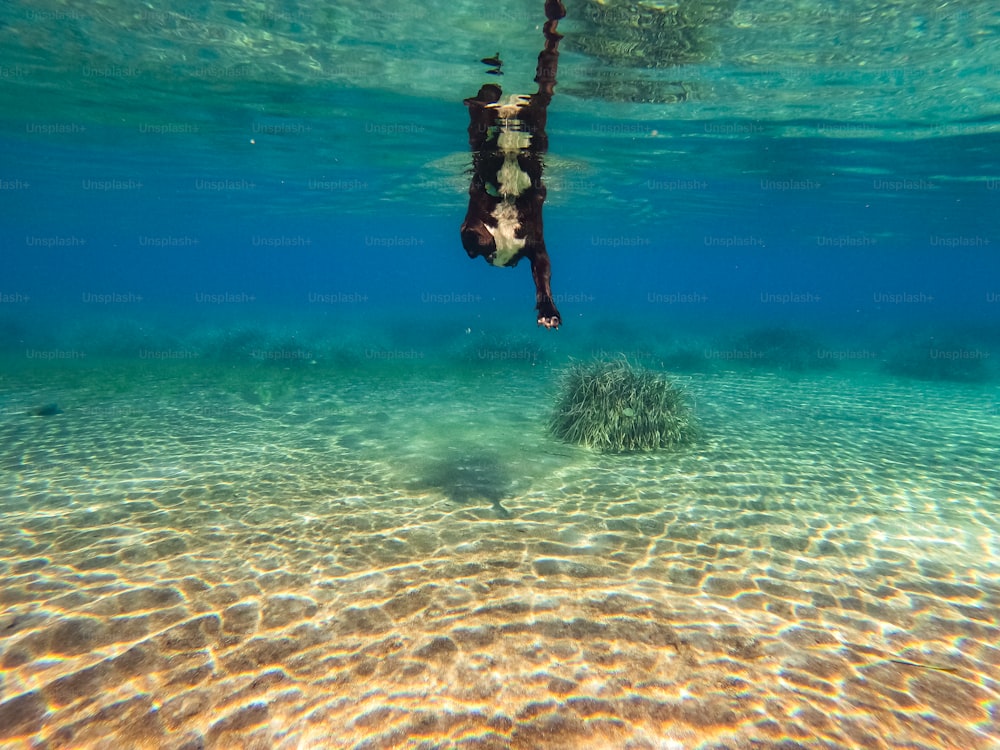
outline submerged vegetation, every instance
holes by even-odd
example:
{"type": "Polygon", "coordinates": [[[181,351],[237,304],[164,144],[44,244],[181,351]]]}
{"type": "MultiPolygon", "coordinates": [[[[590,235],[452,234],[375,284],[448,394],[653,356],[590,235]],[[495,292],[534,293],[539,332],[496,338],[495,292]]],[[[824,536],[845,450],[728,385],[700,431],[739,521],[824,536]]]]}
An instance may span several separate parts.
{"type": "Polygon", "coordinates": [[[888,351],[883,366],[884,371],[897,377],[928,381],[967,383],[982,383],[991,379],[992,375],[987,363],[991,355],[989,349],[978,344],[969,337],[963,337],[958,334],[945,335],[936,337],[931,335],[908,342],[899,342],[888,351]]]}
{"type": "Polygon", "coordinates": [[[536,338],[521,334],[488,334],[484,332],[480,337],[466,337],[462,344],[458,359],[466,364],[475,365],[505,366],[520,364],[534,365],[546,360],[546,351],[536,338]]]}
{"type": "Polygon", "coordinates": [[[598,360],[571,366],[563,376],[559,395],[550,422],[550,432],[564,441],[583,445],[607,453],[650,451],[673,448],[689,442],[695,435],[694,422],[681,389],[663,374],[633,366],[623,359],[612,361],[598,360]]]}
{"type": "Polygon", "coordinates": [[[813,335],[805,331],[778,326],[766,326],[750,330],[732,340],[727,346],[729,351],[738,352],[741,356],[733,361],[753,368],[768,369],[797,373],[835,369],[838,362],[824,355],[827,350],[813,335]]]}

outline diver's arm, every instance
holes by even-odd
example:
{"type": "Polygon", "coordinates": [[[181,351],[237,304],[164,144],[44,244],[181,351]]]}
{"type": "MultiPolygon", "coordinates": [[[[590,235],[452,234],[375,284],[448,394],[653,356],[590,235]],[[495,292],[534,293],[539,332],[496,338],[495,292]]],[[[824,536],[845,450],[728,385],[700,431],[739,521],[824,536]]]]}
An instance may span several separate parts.
{"type": "Polygon", "coordinates": [[[539,55],[536,70],[535,82],[540,84],[536,96],[541,97],[546,97],[545,106],[553,95],[556,83],[558,59],[558,45],[563,36],[557,32],[558,20],[566,16],[565,8],[561,0],[546,0],[545,11],[547,20],[543,27],[543,35],[546,43],[539,55]]]}
{"type": "Polygon", "coordinates": [[[566,15],[562,0],[547,0],[545,7],[547,20],[543,27],[545,42],[543,50],[539,53],[534,81],[538,84],[538,91],[530,97],[530,104],[523,109],[522,117],[529,125],[530,129],[537,139],[532,148],[539,153],[546,152],[548,144],[546,132],[547,118],[547,109],[553,97],[556,84],[558,61],[558,45],[563,36],[556,31],[558,20],[566,15]]]}
{"type": "Polygon", "coordinates": [[[551,266],[543,241],[540,246],[531,257],[531,270],[536,290],[537,324],[549,329],[557,329],[561,324],[561,317],[554,303],[550,282],[551,278],[551,266]]]}

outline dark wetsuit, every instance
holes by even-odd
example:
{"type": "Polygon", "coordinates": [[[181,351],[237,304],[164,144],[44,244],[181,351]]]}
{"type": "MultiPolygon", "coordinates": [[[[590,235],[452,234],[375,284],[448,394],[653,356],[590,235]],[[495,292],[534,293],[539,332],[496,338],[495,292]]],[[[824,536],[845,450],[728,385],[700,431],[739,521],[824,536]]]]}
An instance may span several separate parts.
{"type": "Polygon", "coordinates": [[[545,45],[538,58],[535,80],[539,90],[531,96],[516,96],[501,102],[502,90],[497,84],[484,84],[475,97],[463,100],[470,113],[469,140],[473,158],[468,211],[461,228],[462,243],[470,258],[482,256],[493,265],[513,267],[524,257],[530,261],[536,292],[537,323],[548,328],[558,328],[562,321],[554,303],[550,285],[551,269],[543,234],[542,209],[547,194],[543,181],[543,155],[549,146],[546,131],[547,109],[553,97],[557,72],[559,35],[556,30],[558,21],[566,15],[562,0],[545,0],[546,21],[543,30],[545,45]]]}

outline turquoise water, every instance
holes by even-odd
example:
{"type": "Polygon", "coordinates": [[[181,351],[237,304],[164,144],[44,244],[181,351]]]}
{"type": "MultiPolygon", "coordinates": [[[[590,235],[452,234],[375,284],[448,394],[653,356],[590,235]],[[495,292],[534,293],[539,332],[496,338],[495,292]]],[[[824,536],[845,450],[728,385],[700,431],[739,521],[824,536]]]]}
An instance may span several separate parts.
{"type": "Polygon", "coordinates": [[[997,215],[1000,192],[1000,17],[990,4],[643,3],[567,1],[555,95],[548,112],[544,226],[561,329],[537,329],[527,260],[511,271],[466,258],[459,236],[470,184],[465,98],[490,81],[509,93],[533,91],[544,4],[173,3],[166,10],[135,1],[7,3],[0,12],[0,739],[3,748],[857,748],[1000,748],[1000,433],[997,215]],[[567,366],[619,356],[676,382],[698,426],[697,440],[669,452],[606,454],[556,441],[547,428],[567,366]],[[501,52],[504,77],[490,77],[478,59],[501,52]]]}

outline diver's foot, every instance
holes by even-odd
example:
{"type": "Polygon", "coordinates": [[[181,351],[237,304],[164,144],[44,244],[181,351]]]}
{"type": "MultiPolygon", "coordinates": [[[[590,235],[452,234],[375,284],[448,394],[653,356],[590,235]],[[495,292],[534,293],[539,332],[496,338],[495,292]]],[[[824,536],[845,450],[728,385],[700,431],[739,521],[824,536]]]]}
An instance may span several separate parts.
{"type": "Polygon", "coordinates": [[[536,308],[538,313],[537,320],[537,324],[548,329],[558,329],[561,324],[561,317],[553,301],[550,292],[541,297],[537,303],[536,308]]]}

